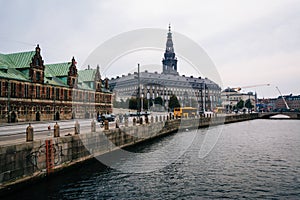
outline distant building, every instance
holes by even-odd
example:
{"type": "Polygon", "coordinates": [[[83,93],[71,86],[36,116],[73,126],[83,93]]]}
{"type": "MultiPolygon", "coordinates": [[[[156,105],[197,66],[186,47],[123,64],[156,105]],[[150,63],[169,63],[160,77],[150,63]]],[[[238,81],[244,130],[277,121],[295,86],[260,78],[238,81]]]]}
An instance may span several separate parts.
{"type": "MultiPolygon", "coordinates": [[[[287,104],[290,109],[291,110],[295,110],[300,111],[300,95],[294,95],[290,94],[290,95],[283,96],[287,104]]],[[[284,102],[282,97],[280,96],[279,96],[276,101],[275,104],[275,109],[279,110],[283,110],[287,109],[287,108],[284,102]]]]}
{"type": "Polygon", "coordinates": [[[290,95],[279,96],[276,98],[258,99],[258,102],[259,110],[264,112],[275,111],[285,111],[288,109],[283,99],[284,98],[291,112],[292,111],[300,111],[300,95],[294,95],[290,94],[290,95]]]}
{"type": "MultiPolygon", "coordinates": [[[[195,77],[192,76],[188,77],[184,75],[180,76],[177,70],[177,60],[173,45],[171,28],[169,25],[169,30],[167,36],[166,48],[162,62],[162,73],[144,71],[139,74],[140,80],[141,97],[153,103],[154,99],[158,97],[162,98],[164,106],[168,108],[170,97],[175,94],[181,106],[188,106],[197,107],[201,111],[205,110],[208,111],[212,110],[216,107],[221,104],[220,94],[221,88],[215,83],[207,78],[195,77]]],[[[138,96],[138,73],[136,72],[132,74],[124,75],[113,78],[109,82],[109,87],[115,96],[116,100],[120,101],[121,99],[125,101],[130,98],[138,96]]]]}
{"type": "Polygon", "coordinates": [[[266,98],[261,99],[258,99],[257,102],[257,111],[264,112],[269,112],[274,110],[276,106],[276,104],[277,98],[266,98]]]}
{"type": "Polygon", "coordinates": [[[74,56],[70,62],[51,64],[44,64],[44,60],[42,59],[40,46],[38,44],[34,51],[6,54],[0,54],[0,122],[34,121],[47,120],[72,119],[77,118],[89,118],[99,113],[106,112],[111,112],[112,108],[112,95],[108,88],[108,80],[102,81],[98,66],[97,69],[90,69],[78,71],[76,66],[76,62],[74,56]]]}
{"type": "Polygon", "coordinates": [[[256,110],[256,94],[254,94],[251,92],[245,93],[241,93],[232,88],[227,88],[221,92],[221,94],[222,106],[227,109],[225,110],[228,112],[234,111],[233,110],[241,100],[243,100],[245,104],[245,102],[250,99],[251,104],[254,106],[253,109],[256,110]]]}

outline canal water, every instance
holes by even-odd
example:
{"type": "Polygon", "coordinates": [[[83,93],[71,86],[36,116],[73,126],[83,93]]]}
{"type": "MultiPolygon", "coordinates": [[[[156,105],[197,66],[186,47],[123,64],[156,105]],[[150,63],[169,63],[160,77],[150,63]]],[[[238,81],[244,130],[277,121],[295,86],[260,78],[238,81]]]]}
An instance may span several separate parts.
{"type": "MultiPolygon", "coordinates": [[[[115,155],[107,155],[116,158],[111,167],[107,167],[98,162],[104,158],[95,159],[38,183],[28,186],[6,197],[10,199],[221,199],[225,198],[276,199],[300,199],[300,120],[253,120],[237,123],[223,125],[221,132],[218,136],[213,149],[203,156],[201,152],[205,139],[209,133],[209,129],[188,130],[161,138],[126,149],[130,154],[123,160],[115,155]],[[166,146],[174,148],[168,150],[162,148],[166,146]],[[149,160],[149,162],[140,162],[140,160],[149,160]],[[145,166],[145,171],[140,170],[145,166]],[[177,158],[173,152],[177,152],[177,158]],[[166,159],[170,155],[171,159],[166,159]]],[[[220,129],[213,126],[210,130],[220,129]]]]}

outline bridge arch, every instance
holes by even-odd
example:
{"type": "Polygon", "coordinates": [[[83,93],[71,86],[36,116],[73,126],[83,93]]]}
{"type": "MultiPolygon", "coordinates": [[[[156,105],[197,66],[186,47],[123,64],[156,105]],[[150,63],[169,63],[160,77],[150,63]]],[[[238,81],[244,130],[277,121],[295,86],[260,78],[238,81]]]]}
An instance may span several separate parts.
{"type": "Polygon", "coordinates": [[[274,116],[279,115],[281,115],[281,118],[287,118],[296,119],[300,119],[300,113],[294,112],[268,112],[264,113],[259,113],[259,118],[264,119],[269,119],[274,116]]]}

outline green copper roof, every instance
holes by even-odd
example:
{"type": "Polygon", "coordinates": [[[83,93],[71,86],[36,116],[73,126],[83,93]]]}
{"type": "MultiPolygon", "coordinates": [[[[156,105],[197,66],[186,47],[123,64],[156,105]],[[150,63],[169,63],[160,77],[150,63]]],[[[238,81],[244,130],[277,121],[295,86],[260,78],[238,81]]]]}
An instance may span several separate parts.
{"type": "Polygon", "coordinates": [[[6,54],[0,54],[0,77],[8,79],[20,80],[24,81],[28,81],[28,80],[24,74],[17,70],[15,69],[19,67],[17,66],[24,65],[21,63],[25,63],[25,60],[29,60],[26,58],[22,58],[22,55],[26,57],[29,57],[27,56],[31,53],[25,52],[23,53],[10,54],[4,55],[6,54]]]}
{"type": "Polygon", "coordinates": [[[27,52],[23,52],[8,54],[6,54],[6,58],[7,56],[9,60],[10,58],[11,63],[13,63],[14,64],[9,67],[16,68],[29,68],[30,66],[31,60],[34,55],[35,55],[35,51],[31,51],[27,52]]]}
{"type": "Polygon", "coordinates": [[[94,81],[95,79],[96,69],[84,69],[86,70],[82,70],[78,71],[78,82],[83,82],[94,81]]]}
{"type": "Polygon", "coordinates": [[[68,76],[69,68],[71,64],[70,62],[65,62],[67,63],[63,63],[49,64],[45,65],[45,76],[48,77],[59,77],[68,76]]]}
{"type": "MultiPolygon", "coordinates": [[[[30,64],[36,52],[34,51],[29,51],[27,52],[22,52],[7,54],[0,54],[0,77],[7,79],[11,79],[25,81],[30,82],[30,78],[28,76],[29,72],[30,64]]],[[[65,63],[45,64],[44,79],[44,83],[47,84],[68,87],[67,83],[67,79],[70,66],[71,66],[71,62],[63,62],[65,63]]],[[[85,70],[78,70],[78,88],[86,90],[93,90],[96,73],[98,69],[87,69],[85,70]]],[[[102,85],[104,92],[110,92],[105,90],[104,85],[102,85]]]]}
{"type": "Polygon", "coordinates": [[[88,84],[81,82],[80,81],[77,85],[79,89],[88,90],[94,90],[88,86],[88,84]]]}
{"type": "Polygon", "coordinates": [[[94,81],[95,79],[96,69],[85,69],[87,70],[82,70],[78,71],[78,82],[87,82],[94,81]]]}
{"type": "Polygon", "coordinates": [[[66,84],[64,83],[59,79],[55,77],[51,78],[47,78],[45,77],[44,79],[44,83],[52,85],[61,86],[66,86],[66,84]]]}
{"type": "Polygon", "coordinates": [[[12,79],[16,80],[29,81],[25,76],[25,75],[18,71],[18,70],[11,68],[9,69],[7,69],[6,72],[2,70],[0,70],[0,77],[5,78],[10,80],[12,79]]]}
{"type": "Polygon", "coordinates": [[[4,54],[0,54],[0,65],[2,68],[6,67],[6,68],[14,66],[12,67],[15,67],[11,60],[5,55],[4,54]]]}

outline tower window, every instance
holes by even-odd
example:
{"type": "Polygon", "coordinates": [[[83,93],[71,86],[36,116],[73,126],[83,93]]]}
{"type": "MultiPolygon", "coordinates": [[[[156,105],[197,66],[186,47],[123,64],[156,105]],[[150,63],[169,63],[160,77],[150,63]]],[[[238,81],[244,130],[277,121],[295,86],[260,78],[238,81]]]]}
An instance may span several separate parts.
{"type": "Polygon", "coordinates": [[[36,59],[36,66],[39,66],[39,61],[40,60],[36,59]]]}
{"type": "Polygon", "coordinates": [[[40,72],[36,72],[36,80],[39,81],[40,81],[40,75],[41,77],[40,72]]]}

